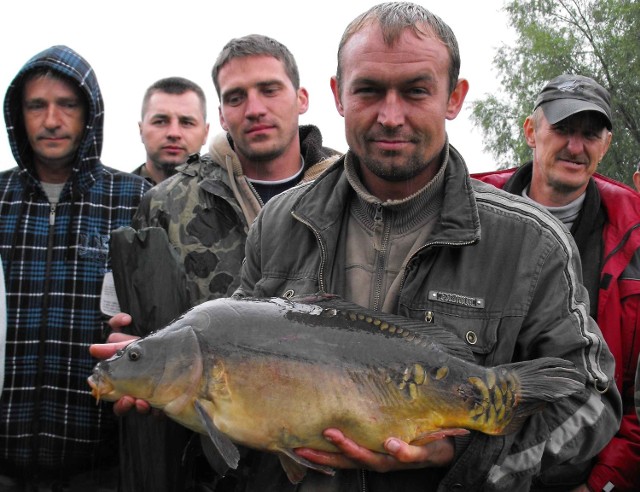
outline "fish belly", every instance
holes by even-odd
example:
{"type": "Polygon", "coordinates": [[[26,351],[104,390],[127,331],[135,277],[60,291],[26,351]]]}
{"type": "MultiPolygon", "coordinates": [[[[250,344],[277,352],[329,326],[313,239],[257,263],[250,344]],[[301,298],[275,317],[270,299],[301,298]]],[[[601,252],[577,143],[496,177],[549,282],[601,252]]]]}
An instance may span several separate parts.
{"type": "Polygon", "coordinates": [[[411,442],[425,434],[442,428],[443,415],[436,409],[428,409],[425,395],[419,395],[419,400],[386,378],[383,371],[349,367],[326,367],[303,362],[252,358],[225,364],[225,389],[209,395],[213,402],[216,427],[239,443],[255,448],[273,450],[306,447],[329,451],[337,449],[322,436],[323,429],[338,428],[353,440],[374,451],[383,451],[383,441],[392,436],[411,442]]]}

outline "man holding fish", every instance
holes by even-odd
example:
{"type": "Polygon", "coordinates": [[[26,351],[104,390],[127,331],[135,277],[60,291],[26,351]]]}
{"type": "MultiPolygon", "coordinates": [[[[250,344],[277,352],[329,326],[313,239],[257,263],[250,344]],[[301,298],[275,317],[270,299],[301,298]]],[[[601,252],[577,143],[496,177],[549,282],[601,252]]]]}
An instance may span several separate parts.
{"type": "MultiPolygon", "coordinates": [[[[455,34],[436,16],[418,5],[398,1],[375,6],[348,25],[339,47],[337,75],[330,81],[338,111],[344,117],[349,152],[312,183],[300,186],[271,199],[250,229],[238,296],[290,297],[319,292],[334,293],[372,311],[421,320],[424,333],[447,331],[456,335],[472,353],[476,363],[487,367],[552,357],[572,362],[587,380],[580,390],[528,418],[515,433],[492,436],[480,431],[463,434],[444,425],[441,431],[409,443],[390,434],[376,453],[349,439],[353,426],[364,427],[366,423],[349,421],[323,431],[328,445],[295,449],[297,460],[337,470],[333,475],[309,470],[298,485],[291,484],[274,454],[263,453],[253,460],[247,490],[299,491],[478,490],[507,491],[542,489],[569,490],[584,481],[594,457],[615,434],[621,415],[620,397],[613,382],[613,359],[589,313],[588,296],[580,281],[580,258],[572,238],[555,220],[537,206],[471,179],[463,159],[448,141],[444,124],[458,115],[468,90],[468,81],[458,78],[460,62],[455,34]]],[[[132,361],[141,356],[137,349],[127,354],[132,361]]],[[[422,380],[421,370],[407,375],[422,380]]],[[[216,372],[215,387],[224,379],[216,372]]]]}
{"type": "MultiPolygon", "coordinates": [[[[487,366],[554,355],[571,361],[589,378],[584,391],[547,407],[543,413],[532,416],[514,436],[490,437],[480,433],[445,438],[417,447],[391,437],[385,443],[386,454],[368,451],[346,437],[349,429],[328,429],[324,436],[337,447],[338,454],[301,449],[297,454],[316,463],[340,469],[333,477],[310,471],[298,490],[488,490],[523,490],[551,485],[567,490],[582,483],[591,466],[590,459],[607,444],[620,423],[620,398],[612,381],[613,360],[589,314],[587,294],[580,282],[580,259],[573,240],[554,219],[534,205],[471,180],[462,158],[448,142],[444,121],[458,116],[468,89],[468,81],[459,78],[459,55],[454,33],[438,18],[418,5],[403,2],[377,5],[351,23],[343,35],[338,52],[338,71],[331,83],[337,109],[344,118],[350,152],[313,183],[290,191],[270,201],[250,230],[239,293],[259,297],[295,295],[318,291],[335,293],[374,310],[420,318],[458,334],[469,346],[479,362],[487,366]]],[[[255,489],[273,483],[275,467],[255,467],[255,489]]]]}

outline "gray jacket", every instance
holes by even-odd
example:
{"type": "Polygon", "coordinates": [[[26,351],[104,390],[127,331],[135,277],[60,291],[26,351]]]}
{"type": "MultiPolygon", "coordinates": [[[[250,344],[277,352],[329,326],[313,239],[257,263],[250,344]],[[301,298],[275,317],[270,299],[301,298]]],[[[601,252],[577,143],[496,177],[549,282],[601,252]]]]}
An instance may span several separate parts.
{"type": "MultiPolygon", "coordinates": [[[[528,419],[521,430],[512,435],[495,437],[473,432],[469,441],[456,440],[456,457],[449,470],[441,470],[443,479],[433,481],[432,471],[414,472],[368,473],[367,490],[382,490],[390,474],[396,490],[529,490],[533,483],[541,487],[552,483],[565,490],[583,481],[590,467],[590,461],[617,431],[621,416],[620,398],[613,380],[613,360],[596,324],[589,316],[588,296],[581,282],[580,260],[574,241],[564,227],[541,208],[470,178],[463,160],[454,148],[450,146],[445,177],[445,196],[441,216],[428,242],[408,262],[402,280],[397,314],[425,321],[451,330],[468,343],[478,363],[489,366],[549,356],[570,360],[589,377],[584,391],[549,407],[528,419]]],[[[352,190],[344,174],[344,159],[355,159],[349,152],[314,183],[299,186],[271,200],[259,215],[249,234],[238,294],[260,296],[292,296],[320,291],[342,294],[344,242],[339,239],[352,190]]]]}

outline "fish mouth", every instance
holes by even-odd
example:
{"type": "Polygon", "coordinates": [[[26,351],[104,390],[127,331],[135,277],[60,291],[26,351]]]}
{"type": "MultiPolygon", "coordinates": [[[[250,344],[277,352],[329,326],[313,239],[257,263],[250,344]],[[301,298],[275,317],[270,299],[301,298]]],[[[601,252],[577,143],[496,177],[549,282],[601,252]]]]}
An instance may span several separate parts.
{"type": "Polygon", "coordinates": [[[112,384],[106,379],[99,374],[94,373],[86,380],[91,388],[91,394],[98,402],[102,399],[109,401],[116,398],[114,394],[111,399],[108,397],[114,393],[114,388],[112,384]]]}

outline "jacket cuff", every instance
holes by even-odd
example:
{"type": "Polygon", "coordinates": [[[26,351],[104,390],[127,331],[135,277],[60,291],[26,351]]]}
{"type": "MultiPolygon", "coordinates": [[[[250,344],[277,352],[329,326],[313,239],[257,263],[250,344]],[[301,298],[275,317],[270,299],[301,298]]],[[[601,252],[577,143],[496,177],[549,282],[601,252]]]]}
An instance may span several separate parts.
{"type": "Polygon", "coordinates": [[[454,446],[454,461],[455,463],[466,450],[470,442],[472,437],[471,433],[465,435],[459,436],[453,436],[454,446]]]}

